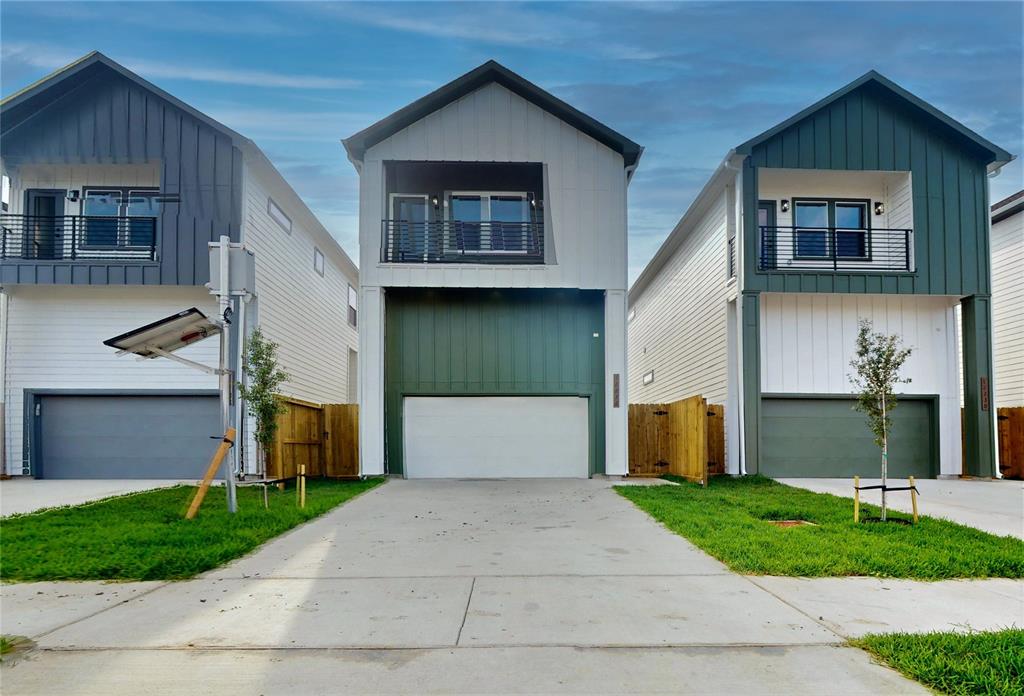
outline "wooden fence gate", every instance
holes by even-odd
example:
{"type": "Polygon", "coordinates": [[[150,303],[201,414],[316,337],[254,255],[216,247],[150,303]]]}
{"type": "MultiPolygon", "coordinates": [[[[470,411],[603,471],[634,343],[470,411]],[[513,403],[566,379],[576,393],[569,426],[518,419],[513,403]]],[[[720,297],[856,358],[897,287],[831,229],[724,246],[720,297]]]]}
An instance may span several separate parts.
{"type": "Polygon", "coordinates": [[[292,478],[296,476],[300,465],[305,465],[306,476],[355,477],[359,475],[358,458],[358,404],[318,404],[291,398],[283,398],[284,412],[278,416],[278,428],[274,444],[269,453],[267,465],[267,478],[292,478]]]}
{"type": "Polygon", "coordinates": [[[997,433],[999,456],[999,465],[1001,473],[1004,478],[1017,479],[1024,479],[1024,407],[1004,407],[997,409],[997,433]]]}
{"type": "Polygon", "coordinates": [[[694,397],[666,404],[630,404],[628,412],[629,425],[628,440],[629,473],[633,476],[657,476],[670,473],[696,482],[706,483],[709,473],[724,472],[724,408],[719,405],[708,405],[702,396],[694,397]]]}

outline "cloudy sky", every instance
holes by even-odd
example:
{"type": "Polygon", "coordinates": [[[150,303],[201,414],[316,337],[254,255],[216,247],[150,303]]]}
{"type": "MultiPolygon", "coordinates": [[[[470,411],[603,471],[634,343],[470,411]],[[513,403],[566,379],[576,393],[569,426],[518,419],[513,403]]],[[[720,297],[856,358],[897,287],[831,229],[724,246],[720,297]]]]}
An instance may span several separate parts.
{"type": "MultiPolygon", "coordinates": [[[[1022,2],[796,3],[755,2],[659,3],[273,3],[269,2],[187,3],[27,3],[5,0],[0,6],[0,91],[5,96],[93,49],[100,51],[257,142],[349,252],[357,260],[357,178],[338,141],[492,57],[647,147],[630,189],[630,278],[638,274],[729,148],[762,131],[873,67],[1016,155],[1022,153],[1022,34],[1022,2]]],[[[1019,160],[991,182],[994,201],[1024,187],[1019,160]]]]}

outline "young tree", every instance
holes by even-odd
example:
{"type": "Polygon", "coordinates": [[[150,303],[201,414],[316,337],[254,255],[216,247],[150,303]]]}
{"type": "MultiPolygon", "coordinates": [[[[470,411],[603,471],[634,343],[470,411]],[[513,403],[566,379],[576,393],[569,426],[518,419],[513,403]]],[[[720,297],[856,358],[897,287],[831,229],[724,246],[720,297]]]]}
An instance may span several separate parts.
{"type": "Polygon", "coordinates": [[[285,406],[281,404],[276,392],[280,385],[289,378],[286,372],[280,369],[277,362],[277,344],[263,336],[261,329],[257,328],[249,337],[245,352],[247,383],[239,382],[239,388],[242,396],[246,401],[249,413],[256,419],[256,429],[255,436],[259,449],[260,470],[265,474],[266,470],[266,453],[274,441],[277,429],[277,416],[285,411],[285,406]]]}
{"type": "Polygon", "coordinates": [[[855,356],[850,365],[856,372],[848,377],[859,394],[855,408],[867,416],[869,427],[875,436],[875,442],[881,449],[881,466],[882,494],[881,518],[884,522],[887,518],[886,493],[885,489],[888,471],[888,434],[891,429],[891,414],[898,404],[893,390],[898,383],[910,383],[910,378],[902,378],[899,371],[912,352],[910,348],[904,348],[900,336],[895,334],[887,335],[873,331],[873,323],[867,319],[860,319],[855,356]]]}

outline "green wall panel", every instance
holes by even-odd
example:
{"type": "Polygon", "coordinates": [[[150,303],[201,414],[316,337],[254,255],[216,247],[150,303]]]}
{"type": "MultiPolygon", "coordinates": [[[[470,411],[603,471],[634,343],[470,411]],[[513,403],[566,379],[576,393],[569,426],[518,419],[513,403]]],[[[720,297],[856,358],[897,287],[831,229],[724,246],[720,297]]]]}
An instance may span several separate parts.
{"type": "Polygon", "coordinates": [[[990,293],[986,166],[992,156],[970,140],[953,133],[915,106],[876,84],[867,83],[751,148],[744,175],[745,209],[756,210],[758,168],[788,168],[912,172],[916,271],[909,273],[765,273],[756,271],[758,235],[755,215],[744,216],[747,258],[744,290],[780,292],[827,292],[972,295],[990,293]]]}
{"type": "Polygon", "coordinates": [[[387,472],[403,474],[402,405],[404,396],[453,395],[578,395],[589,397],[591,473],[604,473],[604,297],[601,291],[488,289],[413,289],[387,289],[385,297],[385,404],[387,472]]]}
{"type": "MultiPolygon", "coordinates": [[[[808,396],[799,398],[763,398],[760,473],[774,477],[880,477],[880,449],[876,446],[863,414],[853,409],[853,399],[808,396]]],[[[938,435],[933,415],[935,398],[902,397],[892,414],[893,428],[889,444],[889,476],[893,478],[933,478],[939,472],[937,443],[938,435]]]]}

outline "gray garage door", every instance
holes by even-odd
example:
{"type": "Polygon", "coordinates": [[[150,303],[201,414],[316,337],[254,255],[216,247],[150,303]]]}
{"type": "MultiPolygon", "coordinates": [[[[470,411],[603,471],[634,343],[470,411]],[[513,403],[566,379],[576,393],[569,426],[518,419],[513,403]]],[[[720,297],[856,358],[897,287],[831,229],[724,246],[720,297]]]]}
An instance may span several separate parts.
{"type": "Polygon", "coordinates": [[[53,479],[94,479],[117,478],[152,479],[200,479],[219,442],[210,437],[220,429],[219,401],[216,396],[115,396],[45,395],[36,397],[39,406],[38,445],[35,461],[37,477],[53,479]]]}
{"type": "MultiPolygon", "coordinates": [[[[763,475],[779,477],[851,477],[855,475],[876,478],[880,476],[880,450],[874,443],[863,414],[852,409],[853,400],[820,398],[765,398],[762,402],[762,448],[760,470],[763,475]]],[[[893,413],[893,428],[889,449],[889,475],[904,478],[910,475],[920,478],[934,477],[937,471],[935,438],[936,434],[932,424],[931,400],[904,398],[893,413]]]]}

